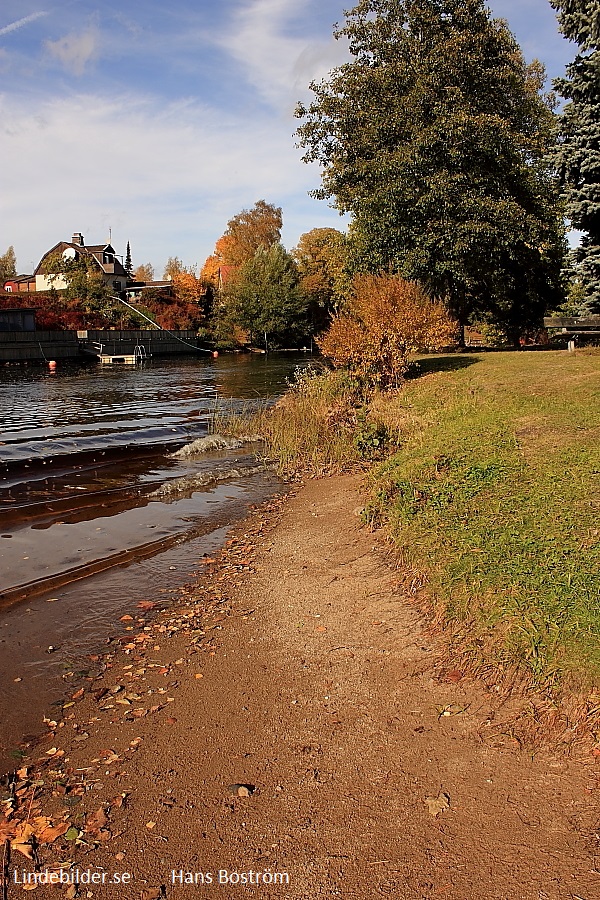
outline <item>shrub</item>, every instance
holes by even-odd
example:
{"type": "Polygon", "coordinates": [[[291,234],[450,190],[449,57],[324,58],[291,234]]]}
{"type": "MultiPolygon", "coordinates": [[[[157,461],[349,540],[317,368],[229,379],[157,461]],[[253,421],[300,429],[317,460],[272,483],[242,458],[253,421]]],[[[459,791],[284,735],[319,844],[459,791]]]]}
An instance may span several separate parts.
{"type": "Polygon", "coordinates": [[[452,320],[443,304],[430,298],[419,284],[407,281],[399,276],[379,275],[359,275],[353,281],[353,293],[346,311],[334,317],[330,327],[318,344],[324,355],[329,358],[336,368],[348,368],[352,374],[384,387],[394,387],[400,383],[408,367],[408,355],[419,350],[437,350],[454,343],[456,336],[456,323],[452,320]]]}

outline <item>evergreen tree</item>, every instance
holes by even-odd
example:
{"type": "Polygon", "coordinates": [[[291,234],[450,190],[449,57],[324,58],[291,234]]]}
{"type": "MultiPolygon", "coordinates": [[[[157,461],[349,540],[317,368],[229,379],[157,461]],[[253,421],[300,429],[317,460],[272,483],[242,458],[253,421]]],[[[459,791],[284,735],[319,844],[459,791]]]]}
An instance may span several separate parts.
{"type": "Polygon", "coordinates": [[[303,121],[297,132],[307,162],[319,162],[323,168],[323,187],[314,195],[334,199],[337,208],[352,215],[351,235],[358,271],[393,271],[420,282],[436,297],[443,298],[463,325],[478,318],[498,322],[514,341],[525,327],[538,324],[547,307],[559,302],[564,230],[551,169],[544,157],[552,143],[554,120],[551,110],[540,94],[545,79],[541,64],[526,65],[518,45],[504,22],[492,19],[482,0],[360,0],[335,36],[348,39],[352,61],[336,69],[322,83],[310,84],[316,98],[307,108],[300,105],[296,113],[303,121]]]}
{"type": "Polygon", "coordinates": [[[583,313],[600,313],[600,7],[597,0],[551,0],[557,10],[560,28],[565,36],[579,45],[579,52],[567,69],[565,78],[554,80],[555,87],[567,101],[560,117],[559,145],[557,161],[568,216],[573,227],[585,232],[580,245],[575,252],[575,271],[583,290],[583,313]]]}
{"type": "Polygon", "coordinates": [[[133,278],[133,270],[131,252],[130,247],[130,243],[128,240],[127,244],[124,268],[129,278],[133,278]]]}

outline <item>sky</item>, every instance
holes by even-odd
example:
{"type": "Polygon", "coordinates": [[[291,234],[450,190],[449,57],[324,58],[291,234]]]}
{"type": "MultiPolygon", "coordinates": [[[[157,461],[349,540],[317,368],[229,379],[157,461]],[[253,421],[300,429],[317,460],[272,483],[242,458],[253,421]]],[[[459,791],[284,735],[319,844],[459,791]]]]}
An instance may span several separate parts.
{"type": "MultiPolygon", "coordinates": [[[[308,192],[320,185],[318,168],[304,164],[294,139],[296,102],[310,99],[309,81],[319,79],[345,60],[345,47],[332,38],[332,27],[352,3],[333,0],[102,0],[1,0],[0,17],[0,254],[13,244],[20,273],[31,274],[44,252],[79,231],[90,245],[110,240],[122,255],[129,240],[134,266],[151,261],[159,278],[168,257],[177,255],[185,264],[201,266],[232,216],[262,199],[283,208],[283,244],[291,250],[302,233],[316,227],[344,227],[344,220],[325,202],[311,198],[308,192]]],[[[549,0],[491,0],[492,14],[506,19],[528,59],[538,58],[545,64],[550,78],[562,75],[576,48],[561,37],[549,0]]]]}

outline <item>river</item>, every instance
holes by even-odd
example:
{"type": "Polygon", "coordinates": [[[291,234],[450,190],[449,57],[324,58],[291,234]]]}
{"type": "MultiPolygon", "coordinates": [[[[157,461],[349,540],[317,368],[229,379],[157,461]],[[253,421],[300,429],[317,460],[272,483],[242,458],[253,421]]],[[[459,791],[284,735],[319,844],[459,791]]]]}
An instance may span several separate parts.
{"type": "Polygon", "coordinates": [[[0,716],[0,771],[13,767],[21,744],[42,731],[42,719],[64,695],[73,673],[85,673],[99,648],[123,629],[120,617],[131,613],[142,600],[167,601],[194,577],[202,558],[220,547],[230,525],[244,516],[250,504],[259,503],[282,487],[274,475],[264,470],[255,455],[259,445],[252,443],[187,455],[184,449],[199,438],[202,444],[213,429],[215,410],[241,411],[281,394],[297,366],[304,367],[311,357],[224,355],[217,359],[153,359],[137,367],[64,364],[53,371],[44,368],[8,366],[0,370],[0,716]]]}

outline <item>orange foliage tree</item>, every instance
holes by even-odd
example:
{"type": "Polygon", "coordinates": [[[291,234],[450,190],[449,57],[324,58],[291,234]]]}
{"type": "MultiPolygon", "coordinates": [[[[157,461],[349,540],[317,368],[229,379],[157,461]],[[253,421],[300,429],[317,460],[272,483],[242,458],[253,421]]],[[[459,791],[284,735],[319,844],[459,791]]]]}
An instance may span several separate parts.
{"type": "Polygon", "coordinates": [[[214,252],[206,260],[201,272],[201,278],[212,283],[214,287],[217,287],[219,269],[225,266],[239,269],[244,263],[253,258],[257,250],[262,247],[266,250],[281,240],[282,209],[259,199],[251,210],[245,209],[230,219],[225,232],[216,243],[214,252]]]}
{"type": "Polygon", "coordinates": [[[455,342],[458,328],[442,302],[431,299],[419,284],[393,275],[359,275],[354,278],[352,295],[344,312],[335,316],[330,327],[318,344],[323,354],[330,359],[335,367],[348,369],[355,375],[385,388],[399,385],[407,369],[410,354],[419,350],[431,350],[440,349],[455,342]]]}

